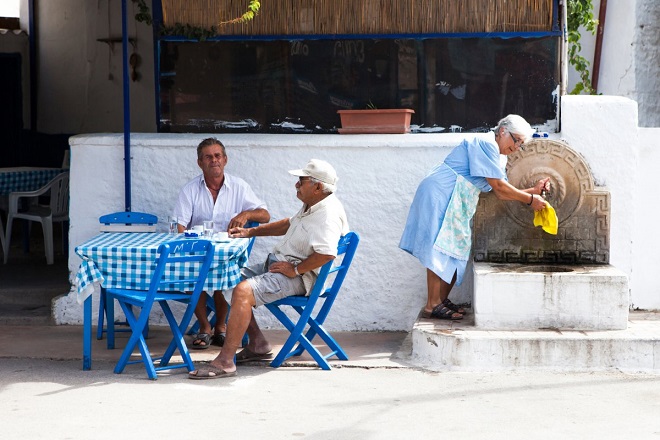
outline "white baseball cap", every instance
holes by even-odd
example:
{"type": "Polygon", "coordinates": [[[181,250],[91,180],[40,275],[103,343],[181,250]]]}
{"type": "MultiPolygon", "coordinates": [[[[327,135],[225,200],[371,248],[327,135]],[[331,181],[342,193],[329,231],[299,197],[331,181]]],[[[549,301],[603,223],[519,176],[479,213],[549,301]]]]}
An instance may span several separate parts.
{"type": "Polygon", "coordinates": [[[333,187],[336,185],[338,178],[335,170],[328,162],[317,159],[311,159],[303,169],[291,170],[288,172],[293,175],[301,177],[308,176],[333,187]]]}

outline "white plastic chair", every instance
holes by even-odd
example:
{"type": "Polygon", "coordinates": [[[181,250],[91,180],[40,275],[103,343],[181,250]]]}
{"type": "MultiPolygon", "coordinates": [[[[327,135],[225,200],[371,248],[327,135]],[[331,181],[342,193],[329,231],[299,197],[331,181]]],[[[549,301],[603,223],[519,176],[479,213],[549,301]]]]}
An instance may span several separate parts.
{"type": "Polygon", "coordinates": [[[5,239],[5,246],[4,263],[7,263],[9,254],[13,219],[23,219],[33,222],[41,222],[44,236],[44,244],[47,264],[51,266],[54,262],[52,222],[64,222],[69,220],[68,208],[69,204],[69,173],[65,172],[58,175],[43,187],[35,191],[19,192],[13,192],[9,194],[9,206],[5,239]],[[46,205],[38,205],[38,197],[44,195],[50,191],[50,203],[46,205]],[[27,209],[19,211],[19,202],[20,198],[31,198],[28,205],[27,209]]]}

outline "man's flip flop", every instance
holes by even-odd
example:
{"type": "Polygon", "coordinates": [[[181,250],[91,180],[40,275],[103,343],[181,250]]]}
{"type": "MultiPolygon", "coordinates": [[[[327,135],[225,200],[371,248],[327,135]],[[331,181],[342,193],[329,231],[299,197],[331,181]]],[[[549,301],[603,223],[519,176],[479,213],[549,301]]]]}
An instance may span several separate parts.
{"type": "Polygon", "coordinates": [[[195,336],[195,338],[191,344],[191,348],[196,349],[208,349],[210,345],[211,339],[211,335],[207,333],[200,333],[195,336]]]}
{"type": "Polygon", "coordinates": [[[208,367],[198,369],[188,373],[188,378],[194,380],[202,380],[223,378],[237,376],[237,371],[227,372],[220,368],[215,367],[212,365],[208,365],[208,367]]]}
{"type": "Polygon", "coordinates": [[[253,352],[246,347],[238,353],[236,355],[236,363],[268,359],[272,357],[272,351],[265,353],[261,354],[253,352]]]}

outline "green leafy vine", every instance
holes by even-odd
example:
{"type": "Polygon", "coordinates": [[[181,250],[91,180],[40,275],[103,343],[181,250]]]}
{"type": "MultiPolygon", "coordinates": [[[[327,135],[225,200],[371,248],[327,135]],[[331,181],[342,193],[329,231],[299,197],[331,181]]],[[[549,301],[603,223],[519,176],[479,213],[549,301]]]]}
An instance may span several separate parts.
{"type": "Polygon", "coordinates": [[[580,77],[580,81],[569,94],[579,94],[583,92],[590,94],[596,94],[596,90],[593,89],[590,78],[589,69],[590,63],[580,54],[582,47],[580,41],[581,36],[580,31],[580,26],[593,34],[597,31],[598,20],[594,18],[592,0],[568,0],[567,7],[568,12],[567,16],[568,36],[568,40],[569,46],[568,51],[569,63],[573,66],[580,77]]]}
{"type": "MultiPolygon", "coordinates": [[[[259,0],[249,0],[246,12],[239,17],[224,21],[219,22],[217,27],[205,28],[188,24],[175,23],[175,26],[164,26],[160,29],[161,35],[178,36],[184,36],[188,38],[202,41],[213,36],[217,35],[219,27],[226,25],[246,23],[254,19],[258,14],[261,5],[259,0]]],[[[153,22],[149,7],[146,3],[146,0],[132,0],[138,6],[138,12],[135,16],[136,21],[144,23],[151,26],[153,22]]]]}

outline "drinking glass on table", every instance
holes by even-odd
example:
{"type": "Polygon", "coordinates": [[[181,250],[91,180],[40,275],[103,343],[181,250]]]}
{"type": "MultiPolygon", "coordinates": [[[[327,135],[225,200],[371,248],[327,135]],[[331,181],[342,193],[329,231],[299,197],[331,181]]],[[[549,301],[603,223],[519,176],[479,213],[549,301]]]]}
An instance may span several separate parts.
{"type": "Polygon", "coordinates": [[[212,238],[214,231],[214,225],[213,221],[204,221],[203,224],[203,236],[208,239],[212,238]]]}
{"type": "Polygon", "coordinates": [[[168,219],[169,229],[169,233],[172,234],[177,234],[178,232],[178,220],[176,216],[169,216],[168,219]]]}

